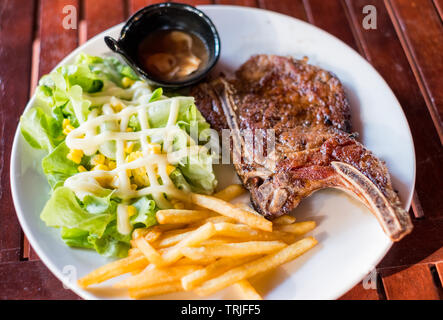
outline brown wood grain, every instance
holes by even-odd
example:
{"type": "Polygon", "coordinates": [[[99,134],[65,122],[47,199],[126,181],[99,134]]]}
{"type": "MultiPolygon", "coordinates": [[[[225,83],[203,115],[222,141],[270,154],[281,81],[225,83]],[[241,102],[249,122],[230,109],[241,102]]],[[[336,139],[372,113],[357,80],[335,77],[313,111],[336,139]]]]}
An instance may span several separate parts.
{"type": "MultiPolygon", "coordinates": [[[[165,2],[166,1],[158,0],[128,0],[128,4],[130,14],[132,14],[146,6],[151,5],[157,3],[165,2]]],[[[193,0],[189,1],[183,0],[176,0],[172,2],[185,3],[194,6],[202,5],[213,4],[213,0],[193,0]]]]}
{"type": "Polygon", "coordinates": [[[438,290],[435,286],[429,266],[425,264],[418,264],[404,269],[400,268],[384,269],[381,270],[382,279],[386,293],[386,297],[390,300],[439,300],[439,295],[438,290]]]}
{"type": "Polygon", "coordinates": [[[308,14],[307,15],[310,23],[315,25],[320,28],[321,28],[335,36],[350,46],[355,50],[359,50],[358,45],[355,40],[354,36],[341,0],[330,0],[326,1],[322,0],[304,0],[305,7],[308,14]]]}
{"type": "Polygon", "coordinates": [[[84,1],[83,9],[84,13],[84,18],[86,22],[86,38],[88,39],[109,28],[124,21],[126,19],[125,6],[125,0],[116,0],[112,1],[112,6],[109,5],[109,0],[95,0],[93,1],[84,1]]]}
{"type": "Polygon", "coordinates": [[[258,0],[259,6],[264,9],[271,10],[297,18],[301,20],[308,21],[307,13],[304,7],[303,0],[281,0],[277,1],[269,0],[258,0]]]}
{"type": "Polygon", "coordinates": [[[380,300],[379,293],[378,295],[377,289],[373,289],[371,288],[365,289],[365,288],[361,282],[355,286],[349,291],[341,297],[340,296],[339,300],[380,300]]]}
{"type": "MultiPolygon", "coordinates": [[[[52,70],[62,59],[76,48],[79,43],[78,38],[80,18],[80,13],[79,0],[40,0],[38,27],[39,28],[37,34],[39,42],[38,54],[39,54],[38,60],[39,64],[38,69],[38,79],[52,70]],[[65,29],[62,22],[71,11],[65,9],[71,9],[67,6],[73,6],[77,15],[77,24],[75,29],[65,29]]],[[[24,250],[29,252],[24,252],[24,256],[30,260],[39,260],[39,257],[28,243],[26,237],[24,240],[24,250]]]]}
{"type": "Polygon", "coordinates": [[[67,14],[63,13],[63,9],[67,6],[75,6],[78,15],[79,13],[79,0],[40,0],[40,9],[39,30],[38,34],[40,41],[40,50],[39,77],[50,72],[63,58],[78,46],[78,29],[70,29],[66,30],[63,26],[63,20],[67,14]]]}
{"type": "Polygon", "coordinates": [[[2,205],[0,212],[0,262],[18,261],[21,255],[22,233],[17,218],[11,196],[9,179],[11,146],[20,115],[23,111],[29,97],[34,17],[34,2],[26,0],[10,0],[0,2],[0,99],[1,103],[0,116],[0,133],[1,137],[0,150],[0,201],[2,205]]]}
{"type": "Polygon", "coordinates": [[[443,261],[440,262],[435,265],[439,276],[440,284],[443,285],[443,261]]]}
{"type": "Polygon", "coordinates": [[[417,164],[417,175],[416,184],[417,196],[426,218],[441,219],[443,214],[443,198],[440,193],[443,188],[443,179],[437,178],[443,176],[443,149],[440,144],[439,137],[419,87],[386,9],[382,0],[346,0],[347,8],[352,19],[353,25],[364,49],[364,55],[380,73],[390,86],[398,98],[408,120],[414,140],[417,164]],[[377,30],[365,30],[361,24],[363,17],[362,8],[369,3],[377,7],[378,25],[377,30]]]}
{"type": "Polygon", "coordinates": [[[64,289],[62,284],[46,267],[41,261],[24,261],[22,262],[6,263],[0,264],[0,295],[0,300],[25,299],[33,300],[38,299],[81,299],[71,291],[67,289],[64,289]]]}
{"type": "MultiPolygon", "coordinates": [[[[441,280],[443,276],[443,201],[442,193],[443,153],[438,134],[428,108],[422,91],[432,97],[441,98],[435,90],[439,86],[425,64],[420,64],[421,50],[432,51],[421,47],[422,41],[417,40],[415,32],[424,17],[417,16],[420,12],[402,12],[396,6],[410,6],[412,2],[396,0],[392,8],[399,25],[394,25],[382,0],[301,0],[265,1],[243,0],[239,1],[219,0],[228,4],[260,6],[264,8],[287,14],[310,22],[331,33],[359,51],[371,62],[387,81],[398,98],[408,119],[415,142],[417,161],[417,181],[413,207],[417,216],[423,219],[413,221],[416,226],[413,233],[394,246],[379,266],[388,299],[438,299],[438,293],[427,263],[434,264],[441,280]],[[367,31],[362,28],[362,7],[368,4],[376,5],[378,12],[378,29],[367,31]],[[411,48],[403,46],[397,33],[401,28],[405,28],[411,48]]],[[[0,4],[0,97],[2,101],[0,120],[2,139],[0,146],[0,174],[1,184],[0,195],[4,208],[0,213],[0,299],[79,299],[76,295],[65,289],[40,261],[31,261],[38,258],[32,251],[29,255],[30,261],[3,263],[7,261],[18,261],[20,257],[21,233],[12,204],[9,187],[9,148],[18,119],[27,100],[30,87],[32,37],[33,33],[34,1],[24,0],[3,0],[0,4]]],[[[118,0],[110,7],[108,1],[70,0],[40,0],[39,28],[37,34],[42,43],[36,42],[36,78],[49,71],[79,44],[79,30],[66,30],[62,29],[63,7],[70,4],[83,9],[79,14],[84,18],[84,40],[124,19],[129,12],[133,13],[144,6],[161,1],[131,0],[118,0]]],[[[347,300],[385,298],[376,290],[365,290],[361,283],[340,298],[347,300]]],[[[435,12],[443,8],[443,0],[434,0],[435,12]]],[[[184,2],[194,5],[205,4],[213,2],[196,0],[184,2]]],[[[437,110],[442,105],[439,101],[433,108],[437,110]]],[[[430,35],[425,32],[420,35],[425,38],[430,35]]],[[[433,40],[425,39],[424,44],[433,40]]]]}
{"type": "Polygon", "coordinates": [[[432,0],[412,1],[386,0],[386,5],[402,42],[402,44],[419,84],[440,137],[441,142],[443,143],[443,84],[441,80],[441,75],[443,71],[443,27],[440,16],[433,3],[432,0]]]}

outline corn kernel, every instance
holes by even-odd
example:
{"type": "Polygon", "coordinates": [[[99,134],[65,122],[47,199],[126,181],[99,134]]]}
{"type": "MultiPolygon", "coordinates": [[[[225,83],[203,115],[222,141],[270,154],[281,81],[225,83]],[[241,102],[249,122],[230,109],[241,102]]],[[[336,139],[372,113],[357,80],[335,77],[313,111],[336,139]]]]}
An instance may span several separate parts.
{"type": "Polygon", "coordinates": [[[148,153],[151,154],[161,154],[161,146],[160,144],[156,144],[152,143],[154,144],[149,144],[148,147],[148,153]]]}
{"type": "Polygon", "coordinates": [[[148,177],[144,168],[138,168],[131,171],[134,179],[134,182],[140,187],[149,186],[150,184],[149,178],[148,177]]]}
{"type": "Polygon", "coordinates": [[[104,164],[105,162],[105,156],[101,154],[98,154],[94,156],[91,160],[91,164],[95,166],[96,165],[100,164],[104,164]]]}
{"type": "Polygon", "coordinates": [[[94,166],[92,170],[94,171],[99,170],[108,171],[109,169],[106,165],[102,164],[96,164],[98,165],[94,166]]]}
{"type": "Polygon", "coordinates": [[[137,190],[138,186],[135,184],[131,184],[131,189],[133,190],[137,190]]]}
{"type": "Polygon", "coordinates": [[[126,130],[126,132],[133,132],[133,129],[131,127],[127,127],[126,130]]]}
{"type": "Polygon", "coordinates": [[[82,158],[84,154],[82,150],[71,149],[67,156],[68,159],[78,164],[80,163],[82,158]]]}
{"type": "Polygon", "coordinates": [[[124,77],[122,80],[122,84],[124,88],[127,88],[131,86],[135,83],[135,81],[127,77],[124,77]]]}
{"type": "Polygon", "coordinates": [[[79,172],[84,172],[88,171],[84,166],[80,165],[81,166],[77,166],[79,167],[77,168],[79,172]]]}
{"type": "Polygon", "coordinates": [[[126,145],[124,149],[125,153],[129,154],[133,151],[134,145],[134,143],[133,142],[130,142],[126,143],[126,145]]]}
{"type": "Polygon", "coordinates": [[[114,176],[111,182],[110,181],[110,186],[114,188],[118,188],[119,184],[119,180],[118,176],[114,176]]]}
{"type": "Polygon", "coordinates": [[[127,156],[126,160],[127,162],[131,162],[139,158],[143,157],[143,153],[140,151],[134,151],[136,152],[132,152],[127,156]]]}
{"type": "Polygon", "coordinates": [[[96,177],[97,182],[103,187],[107,187],[106,188],[110,186],[113,180],[113,177],[111,176],[103,176],[99,177],[96,177]]]}
{"type": "Polygon", "coordinates": [[[68,124],[63,130],[63,134],[66,135],[67,135],[72,131],[75,129],[72,125],[68,124]]]}
{"type": "Polygon", "coordinates": [[[107,161],[107,164],[106,164],[110,170],[114,170],[116,167],[116,162],[111,160],[107,161]]]}
{"type": "Polygon", "coordinates": [[[123,108],[123,104],[122,106],[121,100],[120,102],[117,98],[113,97],[112,96],[110,104],[112,108],[113,108],[115,112],[120,112],[123,108]]]}
{"type": "Polygon", "coordinates": [[[168,175],[169,176],[176,168],[176,167],[171,165],[167,165],[166,170],[166,171],[168,175]]]}
{"type": "Polygon", "coordinates": [[[137,209],[134,206],[130,205],[127,208],[128,216],[130,217],[136,214],[137,213],[137,209]]]}
{"type": "Polygon", "coordinates": [[[63,129],[67,127],[69,124],[70,126],[70,119],[63,119],[62,125],[63,129]]]}

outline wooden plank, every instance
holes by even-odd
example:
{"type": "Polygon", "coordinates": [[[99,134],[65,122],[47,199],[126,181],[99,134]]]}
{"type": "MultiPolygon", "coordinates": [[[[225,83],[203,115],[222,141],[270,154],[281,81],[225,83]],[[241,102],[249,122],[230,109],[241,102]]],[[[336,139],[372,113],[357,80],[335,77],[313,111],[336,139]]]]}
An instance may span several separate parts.
{"type": "Polygon", "coordinates": [[[425,264],[419,264],[404,268],[399,268],[381,269],[382,280],[385,288],[386,296],[389,300],[439,300],[438,288],[435,286],[429,266],[425,264]]]}
{"type": "MultiPolygon", "coordinates": [[[[70,8],[66,6],[75,6],[78,15],[79,13],[79,0],[40,0],[40,20],[39,24],[40,54],[39,77],[50,72],[63,58],[78,46],[78,29],[65,29],[63,26],[63,19],[68,15],[63,12],[64,8],[70,8]]],[[[77,21],[79,21],[78,16],[77,21]]]]}
{"type": "Polygon", "coordinates": [[[0,300],[23,299],[58,299],[56,300],[72,299],[79,300],[80,298],[71,291],[67,289],[64,289],[62,283],[46,268],[42,262],[38,261],[26,261],[22,262],[17,262],[0,264],[0,288],[0,300]]]}
{"type": "Polygon", "coordinates": [[[440,281],[440,285],[441,283],[443,286],[443,261],[441,262],[440,262],[435,265],[436,267],[436,269],[438,273],[440,281]]]}
{"type": "Polygon", "coordinates": [[[443,144],[443,84],[441,81],[441,75],[443,71],[443,27],[441,19],[432,1],[433,0],[424,0],[419,2],[393,0],[385,2],[410,63],[415,74],[439,135],[443,144]]]}
{"type": "Polygon", "coordinates": [[[340,296],[339,300],[380,300],[380,298],[376,289],[374,289],[370,288],[366,289],[361,282],[358,284],[345,294],[341,297],[340,296]]]}
{"type": "Polygon", "coordinates": [[[442,232],[443,228],[443,220],[432,220],[424,219],[414,221],[414,229],[412,233],[397,243],[395,243],[391,249],[383,259],[378,266],[382,268],[410,265],[418,263],[434,263],[443,261],[443,236],[442,232]]]}
{"type": "Polygon", "coordinates": [[[355,50],[359,50],[358,46],[355,40],[354,36],[341,0],[330,0],[326,1],[322,0],[305,0],[304,2],[309,22],[337,37],[355,50]]]}
{"type": "Polygon", "coordinates": [[[29,98],[30,83],[32,43],[33,39],[34,11],[34,2],[26,0],[10,0],[0,2],[0,37],[1,41],[0,60],[0,98],[2,106],[0,113],[0,132],[1,136],[0,149],[0,201],[2,205],[0,212],[0,262],[18,261],[20,257],[22,238],[22,232],[18,222],[14,206],[11,197],[9,167],[12,142],[19,118],[29,98]]]}
{"type": "MultiPolygon", "coordinates": [[[[78,39],[79,5],[79,0],[41,0],[39,11],[39,28],[38,32],[39,44],[38,52],[39,56],[38,79],[52,70],[61,60],[78,46],[78,39]],[[65,29],[63,22],[70,11],[68,6],[74,6],[77,17],[77,24],[74,29],[65,29]]],[[[27,243],[26,237],[25,240],[25,248],[29,248],[29,253],[23,253],[30,260],[39,260],[38,256],[27,243]]]]}
{"type": "MultiPolygon", "coordinates": [[[[165,2],[166,1],[158,0],[128,0],[129,2],[129,10],[130,14],[132,14],[146,6],[151,5],[157,3],[165,2]]],[[[191,4],[189,5],[195,6],[202,5],[211,4],[214,2],[211,0],[197,0],[185,1],[178,0],[172,2],[184,3],[191,4]]]]}
{"type": "Polygon", "coordinates": [[[382,75],[398,98],[402,106],[409,123],[414,140],[417,164],[416,192],[426,218],[443,218],[443,198],[440,191],[443,190],[443,179],[436,178],[443,176],[443,168],[441,164],[443,160],[443,150],[435,127],[408,61],[382,0],[346,0],[346,6],[359,39],[362,43],[363,54],[382,75]],[[361,23],[364,16],[362,12],[363,6],[373,4],[377,9],[377,30],[365,30],[361,23]]]}
{"type": "Polygon", "coordinates": [[[88,39],[109,28],[124,21],[126,17],[125,6],[125,0],[116,0],[112,2],[112,6],[109,6],[109,0],[95,0],[93,1],[84,1],[84,7],[83,5],[84,14],[84,18],[86,22],[86,38],[88,39]]]}
{"type": "Polygon", "coordinates": [[[294,17],[301,20],[308,21],[307,13],[304,7],[303,0],[281,0],[277,1],[267,0],[258,0],[259,6],[265,9],[274,11],[294,17]]]}

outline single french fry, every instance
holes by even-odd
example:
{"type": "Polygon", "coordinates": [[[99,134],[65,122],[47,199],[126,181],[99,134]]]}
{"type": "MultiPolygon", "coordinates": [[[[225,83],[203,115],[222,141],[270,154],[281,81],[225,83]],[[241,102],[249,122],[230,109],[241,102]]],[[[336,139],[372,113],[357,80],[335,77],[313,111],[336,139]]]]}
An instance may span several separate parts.
{"type": "Polygon", "coordinates": [[[312,231],[316,226],[316,222],[314,221],[307,221],[303,222],[300,222],[292,224],[286,225],[281,225],[275,226],[275,230],[278,231],[289,233],[293,235],[303,235],[310,231],[312,231]]]}
{"type": "Polygon", "coordinates": [[[148,230],[144,236],[144,238],[147,242],[151,243],[155,241],[162,235],[162,231],[156,226],[148,230]]]}
{"type": "Polygon", "coordinates": [[[182,248],[183,255],[191,259],[201,259],[205,257],[234,257],[255,255],[266,254],[279,250],[287,246],[284,242],[278,241],[250,241],[248,242],[215,244],[213,245],[201,247],[186,247],[182,248]]]}
{"type": "Polygon", "coordinates": [[[150,263],[157,265],[162,265],[164,262],[160,253],[156,250],[142,237],[135,240],[134,241],[137,248],[143,253],[150,263]]]}
{"type": "Polygon", "coordinates": [[[252,207],[245,203],[237,203],[233,205],[236,207],[242,209],[246,211],[251,212],[255,214],[259,215],[259,213],[255,211],[252,207]]]}
{"type": "Polygon", "coordinates": [[[222,215],[227,216],[236,220],[240,222],[248,225],[254,228],[259,229],[270,232],[272,231],[272,222],[268,220],[249,211],[244,210],[236,207],[232,204],[214,197],[203,195],[193,193],[191,197],[192,202],[206,208],[216,212],[222,215]]]}
{"type": "Polygon", "coordinates": [[[214,225],[216,232],[217,235],[231,237],[250,237],[250,238],[259,236],[260,234],[272,235],[272,233],[265,232],[259,231],[261,230],[254,229],[246,225],[221,222],[222,223],[215,223],[214,225]]]}
{"type": "Polygon", "coordinates": [[[233,242],[226,238],[222,239],[223,238],[212,238],[207,240],[206,240],[200,243],[202,244],[199,245],[204,246],[210,246],[222,244],[227,244],[229,242],[233,242]]]}
{"type": "Polygon", "coordinates": [[[234,223],[237,221],[233,219],[226,216],[220,215],[216,216],[215,216],[207,218],[197,222],[190,225],[190,227],[198,227],[206,223],[210,222],[214,224],[219,223],[224,223],[222,222],[229,223],[234,223]]]}
{"type": "Polygon", "coordinates": [[[296,220],[296,218],[292,216],[288,215],[283,215],[273,220],[272,221],[274,225],[284,225],[293,224],[296,220]]]}
{"type": "Polygon", "coordinates": [[[163,234],[163,236],[157,241],[154,244],[155,247],[162,248],[168,247],[176,244],[182,240],[187,236],[192,233],[195,229],[196,228],[185,228],[187,229],[173,230],[163,234]]]}
{"type": "Polygon", "coordinates": [[[209,239],[215,233],[215,229],[213,223],[208,223],[204,225],[193,231],[178,243],[174,246],[169,248],[162,256],[165,265],[169,265],[175,262],[180,259],[183,255],[181,249],[188,246],[195,246],[199,244],[203,241],[209,239]]]}
{"type": "Polygon", "coordinates": [[[236,184],[232,185],[231,185],[213,195],[217,198],[228,202],[241,195],[245,193],[247,191],[241,186],[243,185],[236,184]]]}
{"type": "Polygon", "coordinates": [[[250,262],[238,267],[232,269],[215,278],[209,280],[203,283],[200,287],[196,288],[196,292],[201,296],[209,295],[215,292],[233,284],[241,280],[246,279],[275,268],[280,265],[292,260],[298,257],[310,249],[318,243],[313,237],[309,237],[303,239],[276,252],[259,259],[250,262]]]}
{"type": "Polygon", "coordinates": [[[228,258],[230,257],[220,259],[211,264],[207,265],[206,267],[199,269],[181,278],[183,288],[187,291],[193,290],[196,287],[208,279],[215,277],[228,270],[232,268],[243,264],[257,258],[256,256],[249,256],[247,257],[241,257],[236,259],[228,258]]]}
{"type": "Polygon", "coordinates": [[[165,232],[175,230],[181,229],[185,227],[187,225],[185,224],[161,224],[156,226],[161,232],[165,232]]]}
{"type": "Polygon", "coordinates": [[[246,300],[263,300],[263,298],[259,295],[255,289],[250,283],[249,281],[244,279],[237,282],[234,286],[235,286],[239,289],[246,300]]]}
{"type": "Polygon", "coordinates": [[[197,210],[175,209],[169,209],[167,210],[161,210],[157,211],[156,215],[157,221],[161,224],[187,224],[195,222],[210,217],[214,215],[208,211],[197,210]]]}
{"type": "Polygon", "coordinates": [[[84,277],[78,280],[78,285],[83,288],[85,288],[91,285],[100,283],[123,274],[131,272],[147,266],[149,263],[145,256],[141,252],[116,261],[110,263],[98,268],[90,273],[84,277]]]}
{"type": "Polygon", "coordinates": [[[176,282],[165,283],[154,286],[141,289],[134,289],[130,288],[129,291],[130,297],[134,298],[135,299],[139,299],[157,295],[161,295],[175,292],[179,292],[184,290],[182,286],[180,281],[174,281],[176,282]]]}
{"type": "Polygon", "coordinates": [[[191,265],[195,265],[204,266],[214,263],[217,259],[212,257],[206,257],[203,259],[193,260],[186,257],[183,257],[173,264],[175,265],[173,266],[191,265]]]}
{"type": "Polygon", "coordinates": [[[150,267],[151,265],[146,268],[139,274],[126,279],[114,284],[113,287],[118,288],[126,288],[141,289],[161,284],[180,280],[184,276],[197,270],[201,267],[196,265],[191,265],[173,266],[166,268],[159,268],[155,266],[150,267]]]}

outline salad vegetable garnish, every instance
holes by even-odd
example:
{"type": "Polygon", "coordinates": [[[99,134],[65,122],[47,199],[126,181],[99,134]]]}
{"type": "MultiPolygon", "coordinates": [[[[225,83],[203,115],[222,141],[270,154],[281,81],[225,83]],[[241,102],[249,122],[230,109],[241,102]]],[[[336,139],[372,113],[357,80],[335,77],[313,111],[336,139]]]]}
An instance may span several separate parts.
{"type": "Polygon", "coordinates": [[[48,154],[42,161],[43,170],[52,189],[50,198],[41,214],[41,218],[48,226],[61,228],[61,237],[69,246],[94,249],[102,255],[122,257],[127,255],[132,232],[137,228],[148,227],[157,223],[155,216],[157,210],[182,206],[179,202],[187,199],[186,192],[212,193],[217,183],[212,168],[212,158],[208,150],[195,139],[191,133],[196,132],[198,137],[202,137],[209,126],[196,107],[192,97],[165,97],[161,88],[154,90],[145,82],[140,80],[131,68],[113,57],[96,57],[80,53],[74,64],[63,66],[42,78],[37,89],[35,105],[21,117],[21,134],[32,147],[45,150],[48,154]]]}

